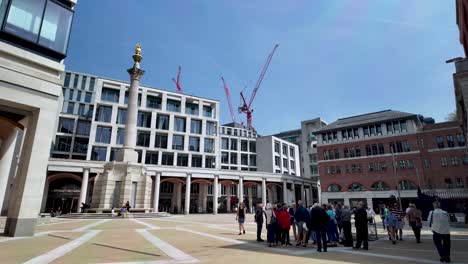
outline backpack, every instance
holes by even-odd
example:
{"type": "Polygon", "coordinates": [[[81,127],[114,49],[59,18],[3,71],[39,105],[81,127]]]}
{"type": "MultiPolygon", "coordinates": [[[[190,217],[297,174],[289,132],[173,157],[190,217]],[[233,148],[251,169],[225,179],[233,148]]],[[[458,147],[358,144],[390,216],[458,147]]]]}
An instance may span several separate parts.
{"type": "Polygon", "coordinates": [[[274,213],[274,211],[272,211],[272,215],[271,219],[270,224],[275,225],[278,223],[278,222],[274,213]]]}

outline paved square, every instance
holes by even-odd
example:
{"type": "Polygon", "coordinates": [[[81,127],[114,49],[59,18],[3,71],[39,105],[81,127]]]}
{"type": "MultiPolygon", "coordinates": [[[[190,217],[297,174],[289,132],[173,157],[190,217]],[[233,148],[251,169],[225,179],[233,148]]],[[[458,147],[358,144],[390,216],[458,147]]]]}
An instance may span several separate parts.
{"type": "MultiPolygon", "coordinates": [[[[35,237],[19,238],[0,237],[0,263],[152,263],[156,264],[169,263],[293,263],[367,263],[371,264],[400,263],[440,263],[429,230],[425,228],[422,234],[422,244],[416,244],[410,229],[405,230],[404,240],[393,246],[386,238],[386,234],[379,225],[379,240],[370,243],[370,251],[358,251],[342,247],[332,248],[326,253],[317,253],[314,247],[305,248],[287,247],[268,248],[265,243],[255,243],[256,225],[253,221],[253,216],[248,214],[246,224],[247,234],[239,236],[235,216],[231,214],[221,214],[219,215],[196,215],[146,219],[126,219],[82,220],[54,219],[53,222],[38,224],[35,237]]],[[[457,263],[468,263],[468,229],[454,229],[452,231],[452,262],[457,263]]]]}

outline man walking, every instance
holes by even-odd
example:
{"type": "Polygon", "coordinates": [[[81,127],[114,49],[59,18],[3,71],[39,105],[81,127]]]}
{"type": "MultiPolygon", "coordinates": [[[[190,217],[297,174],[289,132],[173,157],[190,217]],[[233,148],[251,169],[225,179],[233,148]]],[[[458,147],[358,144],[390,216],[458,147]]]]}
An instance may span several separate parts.
{"type": "Polygon", "coordinates": [[[352,213],[348,205],[345,205],[341,212],[341,220],[343,229],[343,233],[344,237],[343,244],[346,247],[351,247],[353,246],[353,242],[351,221],[352,213]]]}
{"type": "Polygon", "coordinates": [[[303,201],[299,200],[298,202],[298,206],[295,213],[294,218],[295,216],[295,221],[297,224],[298,239],[296,245],[296,246],[300,246],[302,244],[303,247],[307,247],[307,240],[306,242],[308,232],[306,224],[307,223],[309,222],[309,214],[307,210],[303,205],[303,201]]]}
{"type": "Polygon", "coordinates": [[[296,225],[294,216],[295,214],[296,208],[296,204],[294,203],[292,203],[291,206],[288,211],[290,216],[290,225],[292,226],[294,238],[296,242],[298,238],[297,239],[296,225]]]}
{"type": "Polygon", "coordinates": [[[355,218],[356,236],[357,240],[356,245],[354,249],[361,249],[361,245],[362,244],[363,244],[363,248],[362,249],[367,250],[368,250],[368,225],[367,212],[365,206],[363,202],[359,202],[359,207],[356,211],[355,214],[355,218]]]}
{"type": "Polygon", "coordinates": [[[258,204],[255,212],[255,221],[257,224],[257,242],[262,242],[265,240],[261,239],[261,237],[262,227],[264,219],[264,215],[263,204],[259,203],[261,204],[258,204]]]}
{"type": "Polygon", "coordinates": [[[433,233],[433,240],[436,247],[440,256],[440,261],[449,263],[451,262],[450,255],[450,227],[449,229],[450,222],[448,213],[440,208],[440,202],[436,200],[433,204],[434,210],[430,212],[428,219],[429,225],[433,233]]]}
{"type": "Polygon", "coordinates": [[[327,238],[326,236],[328,223],[330,219],[328,215],[324,209],[317,203],[312,207],[311,213],[310,224],[310,228],[314,231],[316,235],[317,245],[317,250],[318,252],[322,252],[322,245],[323,247],[323,252],[327,252],[327,238]]]}

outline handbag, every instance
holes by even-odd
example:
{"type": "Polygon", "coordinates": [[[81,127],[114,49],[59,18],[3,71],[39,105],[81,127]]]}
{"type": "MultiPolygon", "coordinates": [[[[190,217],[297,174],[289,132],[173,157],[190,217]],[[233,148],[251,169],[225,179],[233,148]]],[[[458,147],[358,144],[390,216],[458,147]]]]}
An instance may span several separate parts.
{"type": "Polygon", "coordinates": [[[272,216],[271,219],[270,224],[275,225],[278,223],[278,222],[275,215],[273,211],[271,212],[272,216]]]}

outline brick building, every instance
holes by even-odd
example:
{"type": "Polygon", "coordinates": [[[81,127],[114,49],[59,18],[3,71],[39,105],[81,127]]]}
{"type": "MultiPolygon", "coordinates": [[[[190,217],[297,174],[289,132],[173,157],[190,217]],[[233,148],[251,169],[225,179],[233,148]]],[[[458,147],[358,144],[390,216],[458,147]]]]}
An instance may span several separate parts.
{"type": "Polygon", "coordinates": [[[354,206],[360,201],[366,202],[377,210],[381,204],[386,203],[391,194],[398,197],[398,188],[404,206],[417,198],[417,190],[419,186],[424,192],[443,195],[455,191],[463,198],[466,194],[468,183],[468,156],[466,152],[466,143],[459,126],[456,122],[434,123],[431,118],[425,118],[420,115],[390,110],[383,111],[339,119],[316,131],[318,143],[319,168],[322,196],[322,202],[340,202],[354,206]]]}

